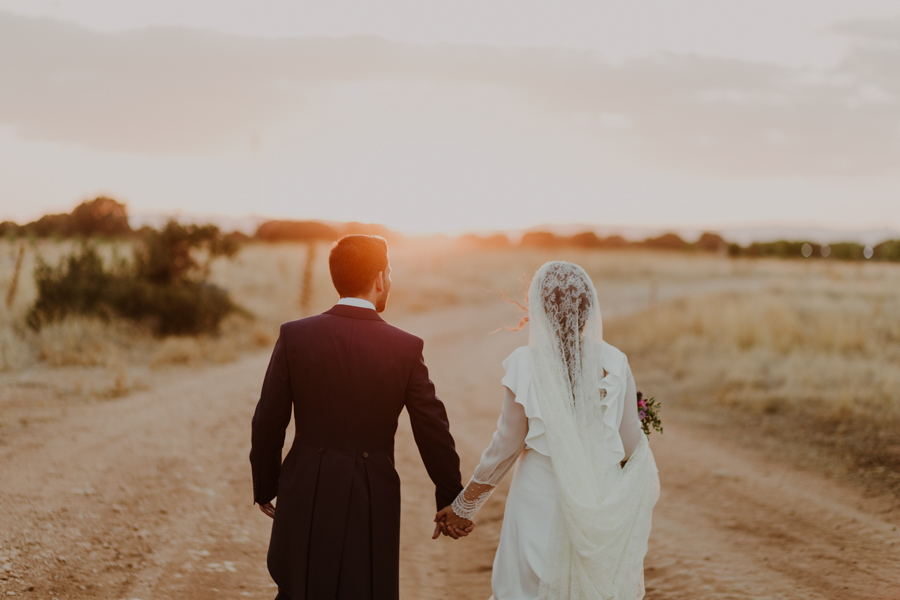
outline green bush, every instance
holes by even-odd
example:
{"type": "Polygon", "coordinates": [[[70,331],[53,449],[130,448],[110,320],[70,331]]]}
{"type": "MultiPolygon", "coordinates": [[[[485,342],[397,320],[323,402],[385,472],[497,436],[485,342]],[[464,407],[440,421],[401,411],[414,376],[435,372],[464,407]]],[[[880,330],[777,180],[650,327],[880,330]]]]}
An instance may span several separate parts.
{"type": "Polygon", "coordinates": [[[160,285],[172,285],[187,281],[204,281],[208,278],[211,261],[220,256],[233,256],[239,248],[233,236],[223,236],[215,225],[183,225],[171,220],[162,230],[148,229],[142,231],[140,242],[136,248],[134,270],[138,278],[160,285]]]}
{"type": "Polygon", "coordinates": [[[211,260],[219,256],[232,256],[238,249],[233,239],[222,235],[215,226],[184,226],[171,221],[162,231],[144,230],[135,248],[133,261],[117,260],[108,269],[93,244],[84,243],[55,267],[40,261],[34,273],[39,295],[27,316],[28,324],[37,330],[45,323],[61,319],[70,314],[94,315],[105,318],[117,316],[149,324],[158,335],[193,334],[217,331],[222,320],[232,312],[247,313],[232,301],[227,291],[207,282],[211,260]]]}
{"type": "Polygon", "coordinates": [[[205,282],[185,281],[175,284],[156,284],[135,278],[123,280],[122,289],[113,291],[113,296],[116,300],[116,312],[121,316],[135,321],[149,323],[158,335],[193,335],[210,332],[216,332],[222,320],[232,312],[241,310],[231,300],[227,291],[217,286],[205,282]]]}
{"type": "Polygon", "coordinates": [[[830,245],[831,250],[831,254],[835,259],[842,260],[865,260],[864,252],[865,246],[854,242],[843,242],[841,243],[835,243],[830,245]]]}
{"type": "Polygon", "coordinates": [[[900,240],[890,240],[880,244],[874,248],[874,254],[876,258],[889,261],[900,262],[900,240]]]}
{"type": "MultiPolygon", "coordinates": [[[[808,242],[802,241],[794,241],[780,240],[774,242],[754,243],[750,244],[745,250],[744,255],[754,257],[798,258],[803,256],[802,251],[803,245],[808,242]]],[[[818,254],[819,246],[810,244],[814,251],[818,254]]]]}
{"type": "Polygon", "coordinates": [[[38,296],[27,317],[28,324],[38,330],[43,323],[62,319],[71,314],[79,314],[107,316],[114,310],[111,293],[121,275],[114,270],[106,270],[102,259],[93,246],[84,244],[78,250],[67,256],[55,267],[48,265],[40,257],[34,273],[38,296]]]}

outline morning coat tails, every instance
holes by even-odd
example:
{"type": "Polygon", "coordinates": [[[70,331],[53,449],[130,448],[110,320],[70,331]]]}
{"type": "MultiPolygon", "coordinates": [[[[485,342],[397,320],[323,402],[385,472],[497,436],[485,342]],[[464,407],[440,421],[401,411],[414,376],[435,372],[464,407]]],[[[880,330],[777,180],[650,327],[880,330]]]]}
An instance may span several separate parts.
{"type": "Polygon", "coordinates": [[[459,464],[444,405],[437,397],[422,356],[423,340],[384,322],[374,310],[339,304],[323,314],[283,324],[268,367],[252,423],[251,461],[255,503],[265,504],[278,496],[268,555],[268,569],[279,590],[279,600],[398,600],[400,481],[394,467],[394,437],[402,409],[406,407],[422,460],[436,488],[436,509],[448,506],[462,489],[459,464]],[[282,446],[293,409],[296,437],[282,464],[282,446]]]}

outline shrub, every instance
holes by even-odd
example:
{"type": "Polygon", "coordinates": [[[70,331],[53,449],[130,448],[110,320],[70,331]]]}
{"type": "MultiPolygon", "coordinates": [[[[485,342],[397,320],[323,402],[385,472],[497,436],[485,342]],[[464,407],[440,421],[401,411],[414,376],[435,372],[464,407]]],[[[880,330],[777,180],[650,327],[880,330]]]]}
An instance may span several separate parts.
{"type": "Polygon", "coordinates": [[[134,260],[130,263],[120,259],[107,268],[93,244],[84,243],[53,268],[40,260],[35,272],[38,296],[27,317],[28,324],[36,329],[49,322],[62,319],[71,314],[92,315],[107,318],[114,315],[149,324],[158,335],[193,334],[217,331],[222,320],[232,312],[248,313],[232,302],[227,291],[207,282],[211,260],[219,256],[232,256],[237,249],[233,239],[223,236],[215,226],[183,226],[171,220],[162,231],[144,230],[134,252],[134,260]]]}
{"type": "Polygon", "coordinates": [[[83,244],[80,249],[67,256],[55,267],[48,265],[40,256],[34,274],[38,295],[27,316],[28,324],[38,330],[44,323],[62,319],[71,314],[108,316],[112,309],[110,292],[117,277],[115,270],[107,271],[100,256],[93,245],[83,244]]]}
{"type": "Polygon", "coordinates": [[[240,310],[231,300],[228,292],[220,287],[208,283],[188,280],[175,284],[158,284],[135,278],[120,280],[121,288],[113,291],[116,311],[120,316],[136,321],[149,323],[158,335],[192,335],[217,331],[222,320],[232,312],[240,310]]]}
{"type": "Polygon", "coordinates": [[[142,231],[140,242],[135,250],[135,261],[134,270],[137,277],[155,284],[172,285],[187,281],[204,281],[208,278],[211,261],[220,256],[233,256],[239,247],[235,237],[222,235],[217,226],[182,225],[170,220],[162,230],[146,229],[142,231]],[[201,251],[202,256],[198,257],[196,251],[201,251]]]}

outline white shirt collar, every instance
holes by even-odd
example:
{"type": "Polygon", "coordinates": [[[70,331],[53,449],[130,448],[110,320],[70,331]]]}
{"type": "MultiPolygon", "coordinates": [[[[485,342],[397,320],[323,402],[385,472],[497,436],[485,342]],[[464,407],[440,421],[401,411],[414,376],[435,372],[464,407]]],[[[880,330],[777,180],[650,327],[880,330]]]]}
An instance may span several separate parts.
{"type": "Polygon", "coordinates": [[[357,307],[362,308],[367,308],[372,310],[376,310],[375,305],[369,301],[364,299],[353,297],[345,297],[340,299],[337,303],[339,305],[345,305],[357,307]]]}

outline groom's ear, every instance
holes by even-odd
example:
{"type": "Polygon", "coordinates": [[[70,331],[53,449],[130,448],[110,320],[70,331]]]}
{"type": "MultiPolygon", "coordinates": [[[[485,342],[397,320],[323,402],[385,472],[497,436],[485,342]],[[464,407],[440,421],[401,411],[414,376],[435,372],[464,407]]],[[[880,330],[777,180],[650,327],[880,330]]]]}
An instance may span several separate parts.
{"type": "Polygon", "coordinates": [[[375,283],[376,291],[380,293],[384,291],[385,287],[385,276],[384,271],[379,271],[375,278],[375,283]]]}

